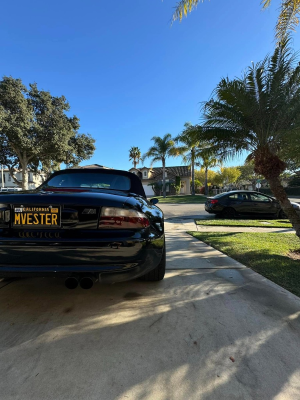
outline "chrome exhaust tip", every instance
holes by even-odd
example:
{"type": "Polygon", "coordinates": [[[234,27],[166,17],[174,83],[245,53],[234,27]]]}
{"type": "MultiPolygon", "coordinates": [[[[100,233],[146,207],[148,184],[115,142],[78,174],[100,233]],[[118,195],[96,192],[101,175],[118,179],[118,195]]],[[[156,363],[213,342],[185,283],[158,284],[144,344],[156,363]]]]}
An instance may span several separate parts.
{"type": "Polygon", "coordinates": [[[69,289],[76,289],[78,285],[78,279],[74,277],[69,277],[67,278],[66,278],[65,282],[65,286],[69,289]]]}
{"type": "Polygon", "coordinates": [[[79,283],[81,288],[84,289],[90,289],[92,288],[95,281],[96,280],[92,277],[87,276],[82,278],[81,278],[79,283]]]}

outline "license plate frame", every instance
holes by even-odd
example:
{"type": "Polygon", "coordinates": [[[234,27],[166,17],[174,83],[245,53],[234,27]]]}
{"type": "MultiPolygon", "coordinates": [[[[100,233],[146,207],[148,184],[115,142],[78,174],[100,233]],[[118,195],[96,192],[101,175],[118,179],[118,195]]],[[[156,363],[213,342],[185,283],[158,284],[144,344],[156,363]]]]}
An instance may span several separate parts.
{"type": "Polygon", "coordinates": [[[57,205],[13,205],[12,212],[12,227],[16,229],[22,228],[39,229],[57,229],[61,228],[61,206],[57,205]]]}

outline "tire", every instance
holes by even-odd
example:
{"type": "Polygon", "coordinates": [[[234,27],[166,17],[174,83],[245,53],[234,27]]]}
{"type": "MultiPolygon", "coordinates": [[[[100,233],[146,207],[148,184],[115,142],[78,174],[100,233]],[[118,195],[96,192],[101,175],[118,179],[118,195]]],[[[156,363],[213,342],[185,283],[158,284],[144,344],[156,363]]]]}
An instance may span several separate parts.
{"type": "Polygon", "coordinates": [[[236,211],[233,208],[229,207],[227,208],[225,208],[222,213],[222,217],[224,218],[231,219],[235,218],[237,214],[236,215],[236,211]]]}
{"type": "Polygon", "coordinates": [[[164,242],[164,248],[161,260],[157,267],[140,278],[141,280],[146,281],[159,281],[163,280],[165,274],[166,266],[166,247],[164,242]]]}
{"type": "Polygon", "coordinates": [[[280,210],[279,214],[278,215],[279,219],[287,219],[287,217],[283,210],[280,210]]]}

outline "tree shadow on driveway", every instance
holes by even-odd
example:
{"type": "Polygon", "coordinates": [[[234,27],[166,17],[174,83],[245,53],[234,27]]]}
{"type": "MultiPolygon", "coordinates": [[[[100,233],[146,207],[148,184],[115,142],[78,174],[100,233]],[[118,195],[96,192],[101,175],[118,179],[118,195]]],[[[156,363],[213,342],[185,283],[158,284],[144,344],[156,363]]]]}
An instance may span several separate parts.
{"type": "Polygon", "coordinates": [[[48,279],[31,279],[17,281],[0,289],[1,376],[0,391],[3,399],[125,399],[249,399],[296,398],[300,396],[299,379],[300,338],[299,303],[285,291],[278,290],[271,284],[251,271],[224,270],[212,271],[187,270],[168,272],[164,281],[157,283],[148,283],[137,281],[107,286],[96,285],[91,291],[76,290],[69,291],[63,287],[61,281],[48,279]]]}

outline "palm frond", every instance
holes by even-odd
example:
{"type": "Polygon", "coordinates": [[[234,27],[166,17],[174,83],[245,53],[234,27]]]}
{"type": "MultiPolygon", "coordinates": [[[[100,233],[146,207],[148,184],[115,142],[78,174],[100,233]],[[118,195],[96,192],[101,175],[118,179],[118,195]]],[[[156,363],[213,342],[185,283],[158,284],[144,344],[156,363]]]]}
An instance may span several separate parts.
{"type": "Polygon", "coordinates": [[[275,49],[274,53],[258,63],[250,66],[242,77],[231,80],[223,78],[214,91],[211,99],[203,105],[203,136],[214,147],[222,152],[227,158],[246,150],[251,153],[259,149],[267,148],[275,154],[279,154],[285,143],[295,140],[299,140],[300,124],[300,66],[297,60],[297,56],[290,47],[290,39],[286,38],[284,42],[275,49]]]}
{"type": "Polygon", "coordinates": [[[197,7],[198,3],[201,1],[203,2],[204,0],[180,0],[182,1],[178,2],[175,8],[175,11],[174,11],[172,20],[174,21],[178,20],[181,21],[184,16],[186,17],[188,13],[192,11],[193,9],[197,7]]]}
{"type": "Polygon", "coordinates": [[[286,36],[289,31],[295,31],[298,24],[299,24],[299,20],[298,16],[300,11],[300,0],[286,0],[282,1],[280,14],[279,15],[276,26],[276,37],[279,44],[283,42],[286,36]]]}

